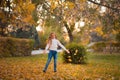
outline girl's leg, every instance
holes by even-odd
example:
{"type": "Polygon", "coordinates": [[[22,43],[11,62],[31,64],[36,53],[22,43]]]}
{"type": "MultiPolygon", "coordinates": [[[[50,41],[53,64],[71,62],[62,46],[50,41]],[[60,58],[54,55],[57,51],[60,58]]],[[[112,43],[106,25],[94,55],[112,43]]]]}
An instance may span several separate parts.
{"type": "Polygon", "coordinates": [[[56,70],[57,66],[57,52],[55,50],[53,55],[54,59],[54,72],[58,71],[56,70]]]}
{"type": "Polygon", "coordinates": [[[45,67],[43,71],[45,72],[47,69],[50,62],[52,58],[52,52],[50,50],[48,54],[48,59],[46,63],[45,67]]]}

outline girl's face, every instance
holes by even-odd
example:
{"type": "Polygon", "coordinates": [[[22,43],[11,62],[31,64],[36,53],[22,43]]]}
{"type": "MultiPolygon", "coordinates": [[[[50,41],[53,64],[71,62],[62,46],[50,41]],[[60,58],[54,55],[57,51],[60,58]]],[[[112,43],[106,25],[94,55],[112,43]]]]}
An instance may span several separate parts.
{"type": "Polygon", "coordinates": [[[56,36],[53,32],[51,35],[52,40],[53,39],[57,37],[56,36]]]}

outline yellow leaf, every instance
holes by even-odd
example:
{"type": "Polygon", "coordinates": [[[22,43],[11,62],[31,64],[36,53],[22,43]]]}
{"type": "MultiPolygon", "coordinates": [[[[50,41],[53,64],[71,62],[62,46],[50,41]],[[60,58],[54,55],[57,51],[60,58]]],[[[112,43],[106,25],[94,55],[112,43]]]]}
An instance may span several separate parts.
{"type": "Polygon", "coordinates": [[[67,0],[66,5],[67,6],[69,7],[67,8],[73,9],[75,5],[73,4],[75,3],[69,2],[67,0]]]}
{"type": "Polygon", "coordinates": [[[96,27],[95,31],[100,35],[103,35],[102,27],[96,27]]]}

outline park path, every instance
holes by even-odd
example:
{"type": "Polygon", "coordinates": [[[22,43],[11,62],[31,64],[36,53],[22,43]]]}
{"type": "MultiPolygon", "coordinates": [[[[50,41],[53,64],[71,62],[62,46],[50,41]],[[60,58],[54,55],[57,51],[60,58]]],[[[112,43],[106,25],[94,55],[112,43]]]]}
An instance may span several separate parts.
{"type": "MultiPolygon", "coordinates": [[[[42,49],[38,49],[40,50],[34,50],[30,53],[33,55],[42,54],[44,53],[44,50],[42,49]]],[[[61,50],[56,51],[58,52],[62,52],[64,50],[59,49],[61,50]]],[[[48,50],[47,53],[49,52],[48,50]]]]}

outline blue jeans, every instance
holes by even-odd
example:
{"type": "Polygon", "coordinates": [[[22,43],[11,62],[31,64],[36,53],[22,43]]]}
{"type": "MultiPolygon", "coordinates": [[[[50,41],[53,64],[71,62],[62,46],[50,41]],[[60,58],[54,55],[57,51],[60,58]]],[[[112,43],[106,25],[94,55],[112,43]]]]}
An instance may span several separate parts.
{"type": "Polygon", "coordinates": [[[44,71],[46,71],[50,62],[53,56],[54,60],[54,71],[56,71],[57,63],[57,51],[51,50],[50,50],[48,54],[48,59],[45,66],[44,71]]]}

